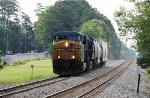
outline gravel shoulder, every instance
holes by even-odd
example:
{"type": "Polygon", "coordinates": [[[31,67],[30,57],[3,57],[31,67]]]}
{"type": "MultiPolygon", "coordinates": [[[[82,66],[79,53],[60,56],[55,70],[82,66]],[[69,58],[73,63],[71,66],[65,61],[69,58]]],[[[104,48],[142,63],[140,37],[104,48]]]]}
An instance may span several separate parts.
{"type": "Polygon", "coordinates": [[[112,84],[103,91],[103,92],[96,96],[92,96],[95,98],[150,98],[150,81],[146,76],[146,72],[144,69],[141,75],[140,87],[139,94],[135,93],[137,92],[137,87],[138,75],[136,71],[137,64],[134,62],[124,74],[120,77],[112,84]]]}

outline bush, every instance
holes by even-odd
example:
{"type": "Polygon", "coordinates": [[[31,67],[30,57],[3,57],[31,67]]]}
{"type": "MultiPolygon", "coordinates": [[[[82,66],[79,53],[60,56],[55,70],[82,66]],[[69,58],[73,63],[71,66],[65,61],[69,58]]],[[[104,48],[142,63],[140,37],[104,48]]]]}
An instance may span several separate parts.
{"type": "Polygon", "coordinates": [[[19,62],[15,62],[11,65],[15,66],[17,66],[21,65],[26,64],[26,61],[17,61],[19,62]]]}
{"type": "Polygon", "coordinates": [[[2,59],[0,59],[0,69],[1,71],[4,67],[5,66],[7,65],[7,62],[2,59]]]}
{"type": "Polygon", "coordinates": [[[0,56],[1,56],[5,55],[2,53],[4,52],[0,50],[0,56]]]}
{"type": "Polygon", "coordinates": [[[4,67],[1,63],[0,65],[0,69],[1,71],[4,67]]]}
{"type": "Polygon", "coordinates": [[[41,60],[41,58],[35,58],[31,60],[35,60],[36,61],[37,60],[41,60]]]}
{"type": "Polygon", "coordinates": [[[4,60],[2,59],[3,53],[0,49],[0,69],[1,71],[4,67],[4,60]]]}
{"type": "Polygon", "coordinates": [[[7,63],[4,59],[3,61],[3,65],[7,65],[7,63]]]}
{"type": "Polygon", "coordinates": [[[150,67],[148,67],[147,70],[148,73],[150,73],[150,67]]]}
{"type": "Polygon", "coordinates": [[[142,57],[138,58],[137,57],[137,61],[138,65],[145,69],[149,67],[150,65],[150,58],[142,57]]]}

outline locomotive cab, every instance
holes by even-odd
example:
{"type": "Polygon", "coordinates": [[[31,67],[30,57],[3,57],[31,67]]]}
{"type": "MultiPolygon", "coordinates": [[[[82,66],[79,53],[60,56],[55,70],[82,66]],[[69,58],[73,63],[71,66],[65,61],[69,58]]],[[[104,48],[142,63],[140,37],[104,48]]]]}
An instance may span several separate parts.
{"type": "Polygon", "coordinates": [[[81,58],[82,57],[81,54],[81,48],[82,40],[83,38],[81,34],[76,32],[56,32],[55,34],[54,32],[53,39],[53,72],[60,75],[70,75],[80,73],[82,71],[81,58]]]}

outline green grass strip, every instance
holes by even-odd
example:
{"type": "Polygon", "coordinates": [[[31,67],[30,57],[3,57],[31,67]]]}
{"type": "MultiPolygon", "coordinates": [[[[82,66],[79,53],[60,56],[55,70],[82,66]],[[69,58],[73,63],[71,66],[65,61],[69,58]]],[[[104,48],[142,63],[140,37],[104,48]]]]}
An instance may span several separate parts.
{"type": "Polygon", "coordinates": [[[51,59],[45,59],[39,60],[39,59],[37,60],[33,59],[35,60],[28,61],[21,63],[22,62],[17,63],[17,61],[14,66],[14,64],[7,66],[6,65],[4,69],[0,71],[0,85],[11,84],[20,84],[24,83],[31,82],[31,74],[32,70],[31,65],[34,65],[33,72],[33,81],[43,79],[45,78],[57,76],[57,75],[53,73],[52,64],[52,63],[51,59]]]}

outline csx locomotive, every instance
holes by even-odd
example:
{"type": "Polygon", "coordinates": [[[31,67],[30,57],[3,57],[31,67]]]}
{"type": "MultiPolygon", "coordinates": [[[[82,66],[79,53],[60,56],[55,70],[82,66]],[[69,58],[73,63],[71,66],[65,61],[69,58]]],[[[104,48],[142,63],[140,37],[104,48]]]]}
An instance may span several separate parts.
{"type": "Polygon", "coordinates": [[[53,34],[53,68],[53,72],[60,75],[73,75],[87,70],[91,70],[93,68],[104,65],[107,61],[107,43],[99,39],[88,36],[84,36],[77,32],[72,32],[57,32],[53,34]]]}

